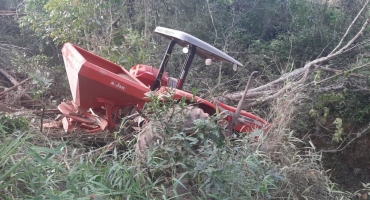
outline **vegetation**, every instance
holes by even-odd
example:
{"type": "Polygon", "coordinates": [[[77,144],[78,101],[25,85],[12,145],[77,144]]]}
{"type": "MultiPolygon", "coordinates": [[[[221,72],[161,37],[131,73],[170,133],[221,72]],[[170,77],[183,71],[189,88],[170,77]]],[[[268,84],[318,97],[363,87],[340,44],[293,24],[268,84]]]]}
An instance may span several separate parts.
{"type": "MultiPolygon", "coordinates": [[[[312,0],[216,0],[158,1],[136,0],[0,0],[0,84],[1,92],[32,76],[32,81],[26,82],[15,90],[0,96],[0,198],[5,199],[211,199],[344,199],[356,198],[366,199],[369,191],[368,145],[370,125],[369,52],[368,38],[369,0],[312,0]],[[138,153],[135,149],[135,140],[124,140],[129,130],[126,126],[127,121],[123,120],[121,130],[114,133],[114,140],[101,147],[81,139],[68,140],[52,139],[53,133],[42,133],[38,130],[42,108],[53,108],[64,99],[71,99],[60,51],[61,45],[66,42],[72,42],[128,69],[139,62],[159,67],[166,43],[152,33],[156,26],[163,26],[188,32],[226,52],[245,65],[235,73],[227,64],[216,64],[210,67],[196,60],[184,89],[198,88],[202,97],[215,97],[234,104],[238,99],[250,72],[257,70],[261,73],[247,96],[247,107],[267,119],[273,125],[267,133],[259,130],[233,138],[223,138],[224,127],[217,123],[221,117],[216,115],[207,120],[196,120],[192,129],[198,132],[194,138],[185,135],[181,122],[187,108],[183,101],[160,103],[155,95],[144,113],[153,123],[153,128],[164,137],[138,153]]],[[[169,66],[178,66],[181,61],[176,50],[169,66]]],[[[178,68],[171,67],[169,73],[174,73],[178,68]]]]}
{"type": "Polygon", "coordinates": [[[103,148],[84,151],[80,144],[67,143],[60,141],[52,141],[30,133],[13,130],[13,134],[2,134],[2,168],[4,172],[0,179],[1,183],[2,198],[7,199],[19,198],[56,199],[72,198],[77,199],[146,199],[161,198],[192,199],[196,198],[207,199],[211,198],[222,199],[228,198],[237,199],[257,199],[285,197],[291,195],[289,190],[301,190],[301,196],[326,198],[346,195],[338,191],[332,190],[333,184],[326,180],[317,164],[320,160],[320,155],[313,152],[307,160],[294,152],[296,148],[294,144],[298,141],[288,133],[284,133],[285,150],[290,163],[286,163],[283,168],[264,152],[259,150],[258,146],[265,143],[263,132],[259,130],[232,141],[222,136],[223,128],[217,122],[220,115],[205,121],[199,120],[194,122],[194,128],[198,134],[194,137],[186,136],[183,129],[183,123],[178,119],[183,117],[184,111],[187,107],[183,101],[178,104],[170,102],[158,106],[158,97],[152,96],[152,102],[148,105],[149,119],[157,120],[156,131],[165,135],[161,140],[144,150],[142,154],[138,154],[133,151],[132,143],[127,144],[128,150],[123,151],[117,148],[108,151],[103,148]],[[305,176],[309,181],[296,180],[293,176],[305,176]],[[295,185],[295,180],[303,185],[295,185]],[[315,184],[323,180],[319,186],[315,184]],[[167,113],[172,113],[170,119],[167,113]]]}

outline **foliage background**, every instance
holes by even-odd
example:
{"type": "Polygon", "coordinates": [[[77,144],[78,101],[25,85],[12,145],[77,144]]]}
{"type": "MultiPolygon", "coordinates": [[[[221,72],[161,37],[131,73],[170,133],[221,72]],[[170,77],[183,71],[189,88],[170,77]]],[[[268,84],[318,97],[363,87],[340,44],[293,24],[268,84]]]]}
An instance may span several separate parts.
{"type": "MultiPolygon", "coordinates": [[[[253,82],[255,88],[305,65],[309,61],[327,55],[337,45],[350,23],[362,6],[364,0],[226,0],[159,0],[155,1],[143,0],[0,0],[0,10],[16,10],[20,15],[0,16],[0,67],[25,76],[38,77],[28,92],[33,98],[40,99],[52,108],[56,102],[71,98],[60,52],[63,43],[72,42],[128,69],[139,62],[158,67],[168,41],[153,34],[154,27],[161,26],[181,30],[196,36],[233,56],[245,65],[234,72],[228,64],[206,65],[200,60],[196,60],[184,89],[199,88],[202,97],[219,96],[227,92],[243,90],[249,73],[257,69],[261,74],[253,82]]],[[[297,90],[270,103],[250,108],[253,112],[280,124],[277,117],[291,112],[284,102],[294,108],[289,118],[284,118],[284,126],[274,129],[273,139],[279,138],[275,145],[280,145],[292,161],[310,163],[301,173],[276,156],[271,156],[268,151],[261,154],[263,158],[254,160],[260,166],[258,173],[277,169],[284,179],[277,183],[289,185],[280,194],[275,186],[266,190],[269,195],[295,195],[293,178],[313,169],[322,176],[316,180],[307,178],[312,184],[319,180],[325,183],[330,188],[322,192],[323,196],[335,198],[330,181],[326,179],[323,169],[331,169],[334,182],[339,183],[342,191],[349,190],[353,192],[362,189],[366,190],[369,177],[368,158],[368,137],[370,110],[368,27],[362,36],[351,50],[337,58],[321,64],[322,67],[341,71],[318,70],[297,90]],[[291,154],[297,145],[301,155],[291,154]],[[307,143],[296,142],[294,136],[307,143]],[[316,156],[311,151],[319,151],[316,156]],[[290,142],[295,144],[288,148],[290,142]],[[290,166],[285,168],[278,164],[290,166]],[[314,149],[307,150],[307,146],[314,149]]],[[[133,181],[129,189],[137,197],[149,198],[154,194],[167,192],[158,182],[151,180],[143,187],[148,189],[149,193],[141,193],[142,182],[148,179],[144,175],[135,180],[128,179],[139,174],[126,161],[131,155],[127,152],[108,160],[103,156],[92,162],[85,160],[75,162],[72,151],[67,151],[62,153],[71,165],[68,173],[79,178],[61,182],[71,183],[45,192],[20,190],[16,195],[42,196],[55,195],[60,197],[74,195],[81,197],[93,193],[116,195],[124,195],[116,192],[122,189],[124,182],[133,181]],[[110,172],[124,173],[116,176],[127,178],[113,183],[107,183],[108,179],[102,174],[110,172]],[[85,181],[86,185],[71,189],[73,184],[81,185],[85,181]],[[122,172],[125,167],[130,170],[122,172]]],[[[45,174],[40,180],[51,180],[51,177],[64,176],[66,172],[58,169],[66,167],[60,156],[59,142],[44,142],[50,149],[26,153],[26,149],[34,144],[35,138],[26,137],[7,127],[1,140],[13,145],[11,140],[17,138],[17,145],[3,152],[1,158],[8,161],[2,167],[14,173],[12,166],[22,167],[17,175],[2,176],[13,188],[23,180],[25,185],[31,184],[30,188],[37,188],[33,181],[34,175],[49,168],[57,169],[58,173],[45,174]],[[19,162],[11,161],[19,154],[19,162]],[[23,157],[29,159],[34,161],[24,163],[23,157]],[[31,168],[37,171],[25,173],[31,168]]],[[[180,50],[176,50],[169,64],[169,74],[175,76],[181,63],[180,50]]],[[[354,25],[354,30],[358,30],[370,12],[366,11],[354,25]]],[[[177,180],[183,174],[169,170],[177,180]]],[[[217,150],[231,154],[226,146],[217,150]]],[[[349,40],[356,32],[351,31],[345,41],[349,40]]],[[[251,156],[260,155],[257,149],[251,156]]],[[[300,188],[300,196],[306,191],[300,188]]],[[[7,195],[15,195],[7,189],[7,195]]],[[[311,186],[301,183],[302,188],[311,186]]],[[[47,182],[51,185],[59,185],[53,182],[47,182]]]]}

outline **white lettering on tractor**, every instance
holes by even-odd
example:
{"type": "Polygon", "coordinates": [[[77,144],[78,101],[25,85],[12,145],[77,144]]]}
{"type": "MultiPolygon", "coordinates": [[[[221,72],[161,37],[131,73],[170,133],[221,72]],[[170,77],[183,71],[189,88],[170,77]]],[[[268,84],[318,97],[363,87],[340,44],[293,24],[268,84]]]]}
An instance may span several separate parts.
{"type": "Polygon", "coordinates": [[[115,83],[114,81],[111,81],[110,85],[111,83],[111,85],[116,87],[122,90],[123,90],[126,88],[119,83],[115,83]]]}

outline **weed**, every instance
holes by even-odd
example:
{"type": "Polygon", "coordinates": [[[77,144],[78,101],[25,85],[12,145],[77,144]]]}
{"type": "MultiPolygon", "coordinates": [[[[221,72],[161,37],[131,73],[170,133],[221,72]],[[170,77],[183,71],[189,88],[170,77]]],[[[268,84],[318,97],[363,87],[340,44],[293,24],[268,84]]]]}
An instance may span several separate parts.
{"type": "Polygon", "coordinates": [[[3,173],[0,177],[0,198],[7,199],[159,199],[269,199],[285,198],[292,199],[305,198],[334,199],[345,198],[351,195],[337,190],[335,184],[331,183],[321,166],[322,155],[315,152],[314,146],[306,148],[296,146],[304,142],[294,137],[294,132],[287,129],[294,114],[294,103],[299,96],[278,99],[274,110],[273,125],[268,134],[258,130],[238,138],[225,138],[223,134],[224,128],[219,121],[222,117],[222,113],[194,120],[189,117],[189,113],[196,108],[196,102],[191,102],[191,107],[185,100],[164,102],[159,98],[171,98],[164,96],[158,97],[150,94],[151,102],[146,105],[146,114],[151,122],[147,129],[157,136],[140,152],[131,150],[130,143],[127,143],[129,150],[123,151],[114,148],[110,154],[103,153],[99,155],[94,151],[83,148],[76,149],[67,143],[59,141],[37,142],[41,139],[29,133],[18,134],[12,129],[7,129],[7,134],[0,135],[3,144],[0,148],[0,169],[3,173]],[[187,125],[189,119],[193,120],[187,125]]]}
{"type": "Polygon", "coordinates": [[[28,122],[25,118],[16,116],[11,117],[4,114],[0,113],[0,133],[11,133],[17,131],[23,131],[28,130],[28,122]]]}

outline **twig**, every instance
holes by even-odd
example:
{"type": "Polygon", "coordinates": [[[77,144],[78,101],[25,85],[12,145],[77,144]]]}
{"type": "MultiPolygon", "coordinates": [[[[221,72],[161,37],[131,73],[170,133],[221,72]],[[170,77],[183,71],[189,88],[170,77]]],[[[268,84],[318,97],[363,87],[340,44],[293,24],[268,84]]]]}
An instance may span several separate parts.
{"type": "Polygon", "coordinates": [[[81,154],[75,157],[74,160],[76,160],[81,157],[85,155],[92,154],[92,153],[96,153],[102,150],[104,151],[105,149],[105,152],[109,151],[119,144],[119,139],[116,140],[110,143],[103,147],[90,151],[91,152],[81,154]]]}
{"type": "Polygon", "coordinates": [[[234,115],[233,117],[232,115],[232,121],[230,129],[230,136],[231,134],[235,124],[239,117],[241,109],[242,109],[244,101],[244,99],[248,91],[250,84],[251,80],[253,79],[254,75],[258,73],[258,71],[253,71],[250,76],[248,80],[247,84],[243,93],[242,97],[239,102],[235,112],[234,115]]]}
{"type": "Polygon", "coordinates": [[[212,13],[210,9],[209,2],[209,0],[206,0],[207,5],[210,16],[211,17],[211,21],[215,31],[215,42],[217,40],[218,36],[216,27],[214,21],[212,13]]]}
{"type": "Polygon", "coordinates": [[[11,108],[10,108],[5,105],[1,103],[0,104],[0,112],[15,112],[18,110],[11,108]]]}
{"type": "MultiPolygon", "coordinates": [[[[370,66],[370,62],[365,64],[364,64],[357,67],[353,68],[347,71],[354,71],[365,67],[370,66]]],[[[319,84],[334,78],[337,76],[331,76],[329,77],[324,79],[318,82],[315,83],[318,84],[319,84]]],[[[344,73],[343,70],[342,72],[340,72],[336,75],[340,75],[344,73]]],[[[310,84],[314,84],[312,83],[314,82],[310,83],[310,84]]]]}
{"type": "Polygon", "coordinates": [[[356,39],[362,35],[369,22],[369,18],[368,17],[362,26],[360,30],[346,45],[336,52],[331,53],[326,57],[332,57],[342,54],[349,46],[353,44],[356,39]]]}
{"type": "MultiPolygon", "coordinates": [[[[340,74],[344,73],[346,73],[341,70],[338,70],[325,67],[320,67],[320,69],[323,69],[321,70],[337,73],[342,73],[340,74]]],[[[368,78],[365,76],[360,74],[350,73],[348,74],[351,76],[362,78],[368,78]]]]}
{"type": "Polygon", "coordinates": [[[18,13],[14,11],[10,11],[4,12],[5,11],[0,11],[0,16],[18,16],[16,17],[25,16],[27,15],[24,13],[18,13]]]}
{"type": "Polygon", "coordinates": [[[42,104],[42,110],[40,124],[40,131],[42,134],[43,130],[43,122],[45,110],[45,106],[46,105],[42,104]]]}
{"type": "Polygon", "coordinates": [[[345,87],[343,85],[340,85],[336,86],[330,86],[322,88],[321,88],[316,92],[319,93],[325,93],[329,91],[336,90],[343,90],[345,87]]]}
{"type": "Polygon", "coordinates": [[[36,110],[30,111],[34,114],[39,114],[43,112],[48,113],[59,113],[61,112],[57,109],[48,109],[44,110],[36,110]]]}
{"type": "Polygon", "coordinates": [[[327,150],[322,150],[318,152],[321,153],[333,153],[344,150],[349,145],[354,141],[370,131],[370,123],[369,126],[363,130],[363,131],[356,134],[357,136],[351,140],[345,145],[341,148],[341,147],[343,143],[336,148],[337,149],[327,150]]]}
{"type": "Polygon", "coordinates": [[[26,79],[11,87],[4,91],[0,93],[0,97],[7,93],[8,92],[16,88],[20,85],[23,84],[32,79],[32,77],[30,77],[26,79]]]}
{"type": "Polygon", "coordinates": [[[65,156],[64,154],[63,159],[65,163],[68,170],[70,171],[71,169],[67,159],[68,153],[68,146],[65,146],[65,156]]]}
{"type": "MultiPolygon", "coordinates": [[[[247,104],[247,107],[250,107],[258,105],[258,104],[266,102],[274,99],[280,96],[286,92],[287,91],[291,89],[295,86],[296,86],[305,82],[308,76],[310,69],[311,68],[307,68],[302,78],[299,80],[295,82],[288,84],[282,88],[274,94],[266,97],[260,100],[252,102],[252,103],[247,104]]],[[[313,65],[308,65],[311,66],[315,66],[313,65]]],[[[317,65],[316,68],[318,67],[317,65]]]]}

